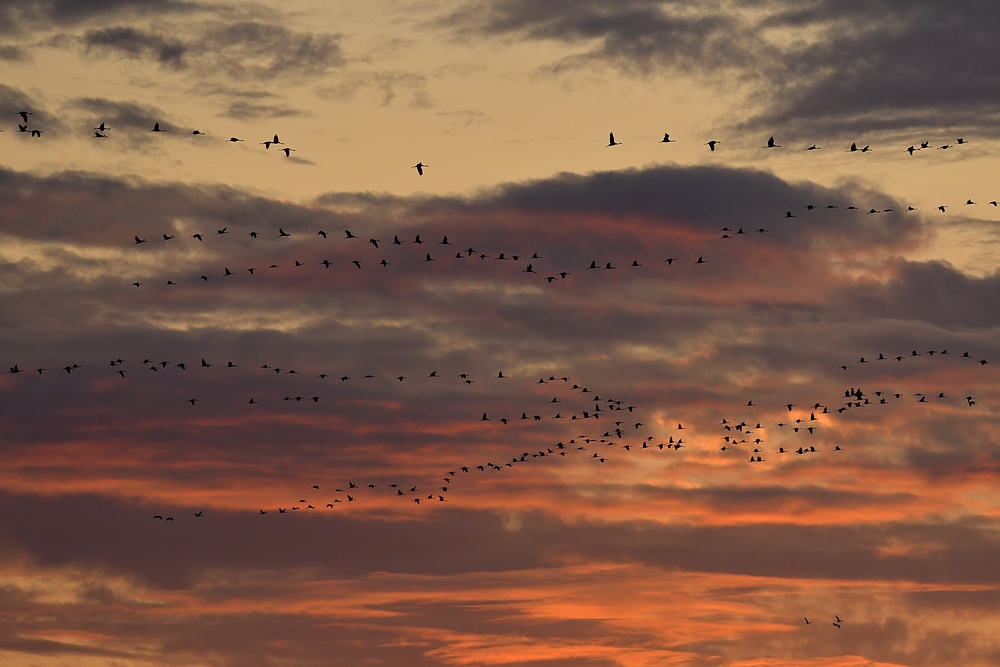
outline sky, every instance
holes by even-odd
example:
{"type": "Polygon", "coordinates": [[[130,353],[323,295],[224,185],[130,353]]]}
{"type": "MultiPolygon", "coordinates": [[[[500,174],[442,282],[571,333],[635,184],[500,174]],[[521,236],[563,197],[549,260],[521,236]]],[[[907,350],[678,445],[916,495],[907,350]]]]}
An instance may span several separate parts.
{"type": "Polygon", "coordinates": [[[447,667],[979,667],[1000,663],[1000,494],[999,191],[992,176],[999,150],[996,3],[903,1],[492,0],[242,3],[171,0],[0,1],[0,655],[12,667],[295,667],[365,665],[447,667]]]}

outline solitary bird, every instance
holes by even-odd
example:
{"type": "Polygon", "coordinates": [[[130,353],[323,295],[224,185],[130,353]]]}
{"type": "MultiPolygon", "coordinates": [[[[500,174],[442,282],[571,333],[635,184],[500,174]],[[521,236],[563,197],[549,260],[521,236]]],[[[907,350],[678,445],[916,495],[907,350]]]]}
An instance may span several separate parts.
{"type": "Polygon", "coordinates": [[[159,133],[160,132],[166,131],[162,129],[161,129],[160,125],[157,121],[151,130],[148,131],[159,133]]]}
{"type": "Polygon", "coordinates": [[[611,147],[619,145],[621,145],[621,142],[616,142],[613,132],[612,132],[610,133],[609,134],[609,144],[606,145],[606,147],[611,147]]]}
{"type": "Polygon", "coordinates": [[[764,148],[777,148],[782,146],[776,144],[773,136],[772,136],[768,139],[767,144],[764,148]]]}
{"type": "Polygon", "coordinates": [[[710,149],[713,153],[717,144],[722,143],[719,141],[713,140],[708,142],[707,141],[707,145],[711,148],[710,149]]]}
{"type": "Polygon", "coordinates": [[[418,172],[418,175],[421,176],[423,175],[423,169],[429,165],[419,162],[411,168],[415,168],[418,172]]]}
{"type": "Polygon", "coordinates": [[[675,143],[676,141],[670,139],[670,135],[668,133],[664,133],[664,137],[663,138],[659,143],[675,143]]]}

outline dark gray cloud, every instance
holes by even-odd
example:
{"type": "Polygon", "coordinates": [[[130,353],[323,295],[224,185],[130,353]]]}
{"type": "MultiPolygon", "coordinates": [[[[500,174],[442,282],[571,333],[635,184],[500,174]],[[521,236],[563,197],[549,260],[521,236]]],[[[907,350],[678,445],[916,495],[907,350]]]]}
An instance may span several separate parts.
{"type": "Polygon", "coordinates": [[[86,51],[97,51],[112,52],[130,58],[151,58],[162,65],[177,69],[185,67],[184,56],[187,49],[182,42],[129,27],[117,27],[88,31],[83,38],[86,51]]]}
{"type": "Polygon", "coordinates": [[[86,52],[149,60],[172,69],[189,71],[196,76],[210,79],[268,81],[279,84],[282,79],[320,76],[345,63],[337,34],[298,32],[277,24],[255,21],[239,21],[229,23],[210,22],[185,41],[174,36],[181,31],[149,30],[126,26],[90,30],[83,35],[82,40],[86,52]]]}
{"type": "MultiPolygon", "coordinates": [[[[79,118],[77,125],[78,132],[83,136],[93,133],[103,122],[107,129],[104,133],[109,136],[128,140],[119,147],[127,147],[133,150],[144,151],[155,148],[157,142],[183,140],[192,142],[196,146],[208,137],[192,135],[194,128],[182,126],[170,121],[170,114],[158,108],[132,101],[118,101],[101,98],[79,98],[69,101],[66,106],[79,118]],[[158,122],[161,132],[156,133],[151,131],[158,122]]],[[[87,179],[87,176],[81,174],[80,178],[87,179]]]]}
{"type": "Polygon", "coordinates": [[[989,329],[1000,325],[1000,315],[988,306],[1000,299],[1000,272],[981,278],[971,277],[945,263],[932,261],[926,262],[899,261],[894,267],[894,278],[877,287],[867,287],[856,297],[864,304],[868,313],[903,319],[912,319],[930,323],[942,328],[954,330],[971,329],[989,329]]]}
{"type": "Polygon", "coordinates": [[[1000,80],[989,64],[997,60],[999,47],[989,31],[1000,15],[997,5],[981,0],[944,4],[931,1],[844,2],[825,0],[807,3],[780,2],[763,4],[749,0],[727,4],[650,0],[532,3],[525,0],[477,0],[465,5],[443,21],[454,29],[535,40],[546,39],[581,46],[597,41],[594,47],[555,65],[559,69],[601,60],[625,71],[645,74],[663,67],[692,71],[720,83],[735,78],[754,82],[761,111],[742,126],[804,136],[846,137],[861,133],[919,131],[990,133],[1000,120],[993,110],[1000,95],[1000,80]]]}
{"type": "Polygon", "coordinates": [[[0,60],[14,63],[21,62],[25,62],[31,60],[31,55],[25,48],[16,46],[11,46],[0,46],[0,60]]]}
{"type": "Polygon", "coordinates": [[[338,35],[323,33],[310,33],[294,31],[283,26],[251,21],[245,21],[212,27],[205,33],[206,53],[210,54],[215,66],[223,69],[229,76],[279,82],[281,78],[317,76],[324,74],[332,68],[341,66],[345,62],[338,35]]]}
{"type": "Polygon", "coordinates": [[[56,134],[62,130],[64,126],[62,120],[47,109],[45,105],[24,91],[4,84],[0,84],[0,113],[2,113],[2,126],[9,130],[18,130],[17,126],[25,126],[29,129],[39,129],[46,133],[56,134]],[[23,110],[30,113],[27,123],[16,115],[23,110]]]}
{"type": "Polygon", "coordinates": [[[199,3],[175,0],[30,0],[24,2],[0,0],[0,34],[20,34],[32,30],[49,28],[53,26],[69,26],[78,24],[94,18],[114,14],[119,16],[123,13],[131,13],[137,15],[155,15],[188,11],[202,7],[199,3]]]}
{"type": "Polygon", "coordinates": [[[552,39],[573,44],[597,40],[601,44],[583,57],[570,59],[563,64],[571,66],[595,59],[608,61],[622,69],[645,72],[664,65],[687,69],[703,69],[732,66],[747,52],[763,44],[744,29],[738,16],[725,14],[714,4],[703,10],[686,2],[662,2],[655,0],[630,0],[623,2],[561,0],[541,5],[525,0],[469,3],[446,19],[443,23],[460,28],[475,27],[490,35],[516,34],[531,39],[552,39]]]}

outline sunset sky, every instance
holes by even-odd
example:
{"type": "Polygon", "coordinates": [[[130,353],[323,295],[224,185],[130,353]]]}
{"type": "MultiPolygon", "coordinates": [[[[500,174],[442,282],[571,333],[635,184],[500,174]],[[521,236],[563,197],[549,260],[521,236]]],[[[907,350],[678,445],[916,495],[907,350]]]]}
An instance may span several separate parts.
{"type": "Polygon", "coordinates": [[[1000,665],[1000,309],[1000,187],[997,183],[1000,4],[903,0],[453,0],[238,3],[173,0],[0,0],[0,664],[16,667],[304,667],[369,665],[439,667],[975,667],[1000,665]]]}

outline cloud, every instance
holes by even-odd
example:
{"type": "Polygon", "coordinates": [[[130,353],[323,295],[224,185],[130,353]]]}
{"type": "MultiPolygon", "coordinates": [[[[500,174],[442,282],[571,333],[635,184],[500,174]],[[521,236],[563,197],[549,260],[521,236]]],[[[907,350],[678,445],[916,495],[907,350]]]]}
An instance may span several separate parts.
{"type": "Polygon", "coordinates": [[[269,80],[278,82],[286,78],[318,77],[345,63],[337,34],[297,32],[280,25],[247,20],[232,22],[207,22],[197,34],[185,41],[168,35],[182,32],[178,30],[146,30],[127,26],[90,30],[83,34],[82,43],[87,52],[150,60],[170,69],[187,71],[200,78],[222,78],[228,80],[269,80]]]}
{"type": "Polygon", "coordinates": [[[1000,325],[996,314],[984,306],[1000,297],[1000,272],[981,278],[971,278],[944,262],[901,262],[893,266],[895,275],[877,289],[864,289],[868,313],[927,322],[946,329],[988,329],[1000,325]]]}
{"type": "Polygon", "coordinates": [[[123,12],[139,16],[187,12],[203,7],[200,4],[181,0],[85,0],[78,2],[74,0],[29,0],[25,2],[16,2],[9,0],[1,0],[0,5],[0,34],[21,34],[29,30],[44,29],[53,25],[62,26],[76,25],[97,17],[113,14],[120,16],[123,12]]]}
{"type": "Polygon", "coordinates": [[[31,114],[26,124],[21,118],[16,119],[17,125],[26,125],[28,129],[41,129],[47,133],[58,134],[64,127],[62,120],[49,111],[45,105],[24,91],[4,84],[0,84],[0,108],[6,120],[5,124],[9,129],[13,124],[17,114],[23,110],[31,114]]]}
{"type": "Polygon", "coordinates": [[[999,119],[992,110],[1000,91],[987,64],[997,58],[997,44],[989,36],[990,17],[999,10],[989,3],[973,0],[945,6],[932,2],[843,3],[823,0],[812,4],[739,2],[723,5],[675,1],[666,3],[652,0],[567,2],[546,3],[543,8],[522,0],[478,0],[466,3],[441,22],[456,31],[531,40],[552,40],[583,49],[553,66],[557,72],[601,61],[629,73],[648,75],[661,69],[686,71],[724,86],[735,80],[752,83],[759,112],[739,126],[759,130],[781,128],[785,135],[843,137],[865,134],[928,131],[991,133],[999,119]]]}
{"type": "Polygon", "coordinates": [[[661,3],[650,0],[634,0],[616,3],[594,0],[582,3],[564,2],[547,3],[542,7],[520,0],[468,3],[443,21],[444,25],[462,29],[471,27],[490,35],[512,34],[535,40],[555,40],[573,44],[599,40],[600,45],[583,58],[566,60],[563,65],[581,64],[587,60],[604,60],[624,69],[648,73],[652,68],[666,64],[683,69],[706,69],[716,66],[730,66],[744,53],[760,43],[744,31],[738,16],[726,14],[713,8],[701,10],[682,2],[661,3]]]}
{"type": "MultiPolygon", "coordinates": [[[[900,208],[888,195],[850,183],[831,189],[746,169],[671,166],[511,183],[461,197],[341,192],[297,204],[221,186],[164,185],[71,172],[49,176],[0,171],[0,367],[26,370],[1,375],[1,610],[14,620],[0,631],[0,655],[143,656],[182,663],[210,653],[224,662],[319,664],[334,654],[348,664],[373,655],[426,664],[480,663],[500,654],[520,661],[637,665],[769,658],[776,664],[919,663],[931,644],[943,662],[990,664],[995,613],[982,600],[995,592],[996,532],[989,498],[1000,463],[995,366],[978,358],[1000,359],[993,318],[980,305],[992,297],[997,277],[971,278],[944,264],[903,259],[929,240],[928,223],[915,212],[866,213],[845,207],[900,208]],[[968,621],[955,622],[928,604],[941,595],[968,621]],[[841,633],[829,625],[830,610],[848,620],[841,633]],[[919,356],[876,362],[877,352],[910,354],[919,356]],[[848,388],[863,388],[866,403],[846,396],[848,388]]],[[[139,134],[155,110],[83,99],[78,106],[139,134]]]]}
{"type": "Polygon", "coordinates": [[[265,103],[261,101],[272,98],[274,94],[263,92],[265,93],[242,93],[222,94],[230,100],[223,116],[240,120],[247,120],[265,118],[283,118],[307,115],[307,113],[300,110],[276,104],[265,103]]]}
{"type": "Polygon", "coordinates": [[[113,52],[128,58],[152,58],[162,65],[176,69],[185,68],[184,56],[187,49],[183,43],[129,27],[117,27],[88,31],[83,38],[86,51],[98,51],[113,52]]]}
{"type": "Polygon", "coordinates": [[[25,62],[31,60],[31,55],[26,49],[16,46],[0,46],[0,59],[9,62],[25,62]]]}
{"type": "Polygon", "coordinates": [[[322,98],[351,100],[360,89],[375,88],[381,97],[381,106],[388,106],[393,103],[400,89],[410,92],[410,106],[426,108],[433,104],[426,86],[426,76],[409,72],[352,72],[344,75],[338,83],[320,88],[316,93],[322,98]]]}
{"type": "Polygon", "coordinates": [[[170,114],[156,107],[142,104],[132,101],[120,101],[91,97],[68,100],[65,107],[80,119],[76,124],[80,133],[92,133],[103,123],[107,129],[105,135],[127,139],[121,146],[132,150],[143,151],[152,150],[162,141],[175,141],[182,140],[196,142],[206,137],[192,135],[194,128],[181,126],[170,121],[170,114]],[[159,124],[161,132],[157,133],[151,132],[155,124],[159,124]]]}
{"type": "Polygon", "coordinates": [[[251,78],[255,80],[280,79],[284,77],[310,77],[321,76],[333,68],[342,66],[345,61],[339,42],[339,36],[326,33],[307,33],[295,31],[284,27],[249,21],[212,26],[205,34],[207,51],[212,52],[216,67],[220,67],[230,75],[239,78],[251,78]]]}

